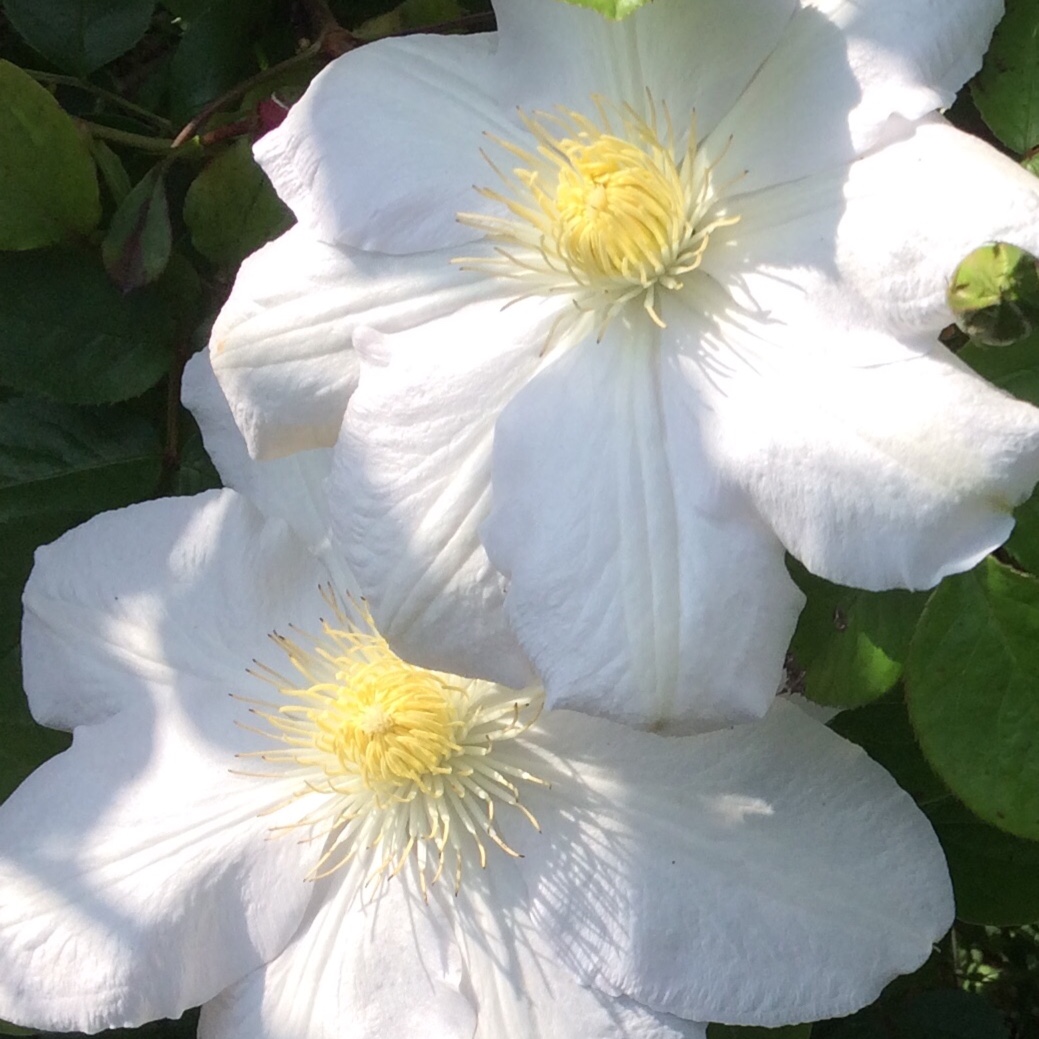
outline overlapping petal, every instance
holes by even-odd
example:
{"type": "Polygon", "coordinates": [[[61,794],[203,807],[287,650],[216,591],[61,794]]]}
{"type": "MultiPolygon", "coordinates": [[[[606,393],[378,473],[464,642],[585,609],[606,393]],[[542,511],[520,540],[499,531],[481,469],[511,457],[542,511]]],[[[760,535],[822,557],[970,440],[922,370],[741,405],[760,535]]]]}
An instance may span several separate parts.
{"type": "Polygon", "coordinates": [[[533,737],[545,755],[530,768],[551,782],[551,789],[534,789],[526,801],[542,825],[541,836],[520,826],[507,835],[524,857],[515,861],[529,888],[534,922],[578,978],[606,992],[622,992],[652,1007],[692,1018],[766,1026],[842,1015],[873,1000],[892,975],[913,970],[924,961],[953,916],[952,896],[940,847],[926,819],[883,769],[793,706],[778,702],[762,723],[685,739],[661,737],[567,712],[546,714],[533,737]]]}
{"type": "Polygon", "coordinates": [[[641,322],[614,321],[601,342],[589,339],[542,372],[510,402],[497,423],[494,440],[493,509],[482,531],[490,558],[509,582],[505,611],[545,684],[550,704],[592,710],[644,724],[696,728],[764,714],[780,682],[782,658],[803,600],[784,568],[781,547],[751,509],[720,482],[701,446],[696,410],[681,399],[692,390],[670,352],[661,350],[659,331],[643,316],[641,322]]]}
{"type": "MultiPolygon", "coordinates": [[[[937,344],[927,340],[898,341],[880,331],[850,329],[825,323],[811,310],[790,326],[763,315],[727,325],[713,346],[740,357],[736,374],[717,379],[691,349],[677,362],[690,384],[699,385],[706,448],[719,477],[745,489],[754,505],[785,546],[812,571],[835,582],[869,589],[931,587],[947,574],[968,569],[1005,540],[1013,526],[1012,509],[1027,497],[1039,476],[1039,411],[992,387],[937,344]]],[[[695,344],[702,351],[710,332],[695,344]]]]}
{"type": "Polygon", "coordinates": [[[352,352],[352,335],[358,327],[370,325],[392,331],[429,321],[496,290],[449,263],[453,253],[444,251],[403,260],[324,245],[298,226],[244,261],[230,298],[214,324],[210,348],[212,362],[252,454],[262,457],[276,457],[300,450],[332,446],[357,379],[357,361],[352,352]]]}
{"type": "Polygon", "coordinates": [[[353,401],[336,449],[329,499],[339,546],[369,599],[378,626],[402,656],[428,667],[481,675],[520,688],[530,681],[529,666],[502,614],[503,579],[487,560],[478,530],[490,506],[490,463],[495,417],[512,395],[542,363],[548,334],[566,304],[520,303],[503,312],[500,300],[474,305],[414,331],[385,337],[371,332],[359,345],[366,375],[353,401]],[[438,341],[450,345],[448,350],[429,349],[438,341]]]}

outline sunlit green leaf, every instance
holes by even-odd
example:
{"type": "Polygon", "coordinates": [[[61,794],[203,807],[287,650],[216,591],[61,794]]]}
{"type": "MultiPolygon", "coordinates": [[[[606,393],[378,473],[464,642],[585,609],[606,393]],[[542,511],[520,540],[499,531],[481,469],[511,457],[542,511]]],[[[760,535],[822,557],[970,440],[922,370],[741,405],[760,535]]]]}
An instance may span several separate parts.
{"type": "Polygon", "coordinates": [[[994,346],[1005,346],[1021,340],[1032,331],[1039,317],[1039,279],[1035,259],[1020,249],[1001,242],[975,249],[956,269],[948,290],[948,302],[956,315],[957,323],[979,344],[994,346]]]}
{"type": "Polygon", "coordinates": [[[149,25],[155,0],[4,0],[4,11],[14,27],[31,46],[57,65],[71,72],[85,76],[127,51],[143,36],[149,25]]]}
{"type": "Polygon", "coordinates": [[[962,349],[958,356],[986,379],[1022,400],[1039,406],[1039,330],[1020,341],[995,350],[982,347],[972,343],[962,349]]]}
{"type": "Polygon", "coordinates": [[[632,14],[648,0],[566,0],[578,6],[588,7],[612,19],[623,19],[632,14]]]}
{"type": "Polygon", "coordinates": [[[856,707],[880,697],[894,687],[901,677],[904,661],[916,622],[928,596],[904,591],[870,592],[843,588],[810,574],[797,565],[793,570],[795,578],[807,597],[791,646],[796,663],[805,673],[804,694],[815,702],[831,706],[856,707]]]}
{"type": "Polygon", "coordinates": [[[31,249],[56,243],[71,235],[89,232],[99,222],[101,211],[95,167],[88,147],[70,117],[62,110],[51,94],[15,65],[0,60],[0,250],[31,249]]]}
{"type": "Polygon", "coordinates": [[[954,794],[987,823],[1022,837],[1039,840],[1039,580],[1014,571],[990,558],[971,572],[947,579],[931,597],[912,642],[906,668],[907,701],[912,724],[928,761],[954,794]]]}
{"type": "Polygon", "coordinates": [[[161,472],[161,446],[155,429],[142,417],[114,409],[87,409],[24,397],[0,403],[0,522],[44,512],[83,510],[98,512],[147,498],[153,492],[161,472]]]}
{"type": "Polygon", "coordinates": [[[972,84],[973,96],[978,109],[988,125],[1006,146],[1021,156],[1039,143],[1039,5],[1033,0],[1007,0],[1005,15],[994,35],[982,69],[972,84]]]}
{"type": "Polygon", "coordinates": [[[266,176],[254,160],[247,142],[242,140],[221,153],[202,171],[189,188],[185,202],[184,215],[195,248],[212,262],[221,265],[237,264],[247,255],[288,228],[293,220],[290,212],[278,197],[266,176]]]}
{"type": "Polygon", "coordinates": [[[172,235],[165,190],[163,167],[159,164],[150,170],[122,201],[114,215],[108,232],[102,244],[102,255],[106,269],[114,282],[126,292],[155,281],[163,272],[169,260],[172,243],[172,235]]]}
{"type": "Polygon", "coordinates": [[[112,284],[99,261],[80,251],[58,249],[20,254],[0,254],[0,382],[15,389],[37,393],[73,403],[107,403],[135,396],[156,383],[167,369],[174,322],[164,298],[150,287],[125,296],[112,284]]]}

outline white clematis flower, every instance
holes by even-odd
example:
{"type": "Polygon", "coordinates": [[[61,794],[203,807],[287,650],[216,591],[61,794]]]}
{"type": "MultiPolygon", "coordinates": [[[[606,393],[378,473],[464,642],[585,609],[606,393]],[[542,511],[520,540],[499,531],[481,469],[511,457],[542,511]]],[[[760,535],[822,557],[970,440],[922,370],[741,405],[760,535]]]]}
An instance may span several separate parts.
{"type": "MultiPolygon", "coordinates": [[[[779,702],[763,722],[703,736],[668,738],[567,711],[540,711],[543,695],[421,670],[401,662],[367,626],[361,609],[328,590],[335,579],[281,519],[267,519],[233,490],[154,502],[98,517],[41,550],[25,593],[24,666],[30,704],[39,721],[76,732],[71,749],[40,767],[0,809],[0,1017],[49,1029],[95,1029],[139,1023],[204,1003],[199,1034],[206,1039],[502,1039],[703,1039],[706,1019],[769,1025],[846,1013],[874,999],[887,979],[921,964],[952,917],[951,893],[941,852],[925,818],[879,766],[794,707],[779,702]]],[[[255,468],[250,487],[259,499],[306,502],[310,486],[302,470],[255,468]]],[[[317,530],[305,514],[292,526],[317,530]]]]}
{"type": "Polygon", "coordinates": [[[784,547],[820,576],[861,588],[924,587],[972,565],[1009,535],[1013,511],[1039,478],[1039,412],[986,385],[935,341],[950,318],[945,291],[956,264],[978,244],[1001,239],[1039,253],[1039,180],[934,114],[976,68],[1003,4],[989,0],[655,0],[619,24],[556,0],[498,0],[499,33],[465,38],[417,37],[368,45],[328,67],[257,154],[300,225],[248,261],[214,332],[212,360],[254,454],[274,456],[338,441],[331,494],[337,536],[383,631],[404,656],[429,666],[521,685],[535,666],[550,701],[642,723],[700,728],[766,711],[802,599],[783,566],[784,547]]]}

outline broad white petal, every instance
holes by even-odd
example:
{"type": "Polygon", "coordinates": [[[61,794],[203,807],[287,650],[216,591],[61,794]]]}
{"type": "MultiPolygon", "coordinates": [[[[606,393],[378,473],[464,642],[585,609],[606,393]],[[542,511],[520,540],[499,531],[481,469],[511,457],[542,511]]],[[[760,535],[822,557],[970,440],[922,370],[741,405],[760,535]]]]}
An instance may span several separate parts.
{"type": "Polygon", "coordinates": [[[786,308],[775,313],[722,319],[721,332],[703,334],[680,360],[687,379],[696,383],[709,406],[703,410],[705,441],[714,466],[723,477],[744,487],[758,510],[785,546],[813,572],[838,583],[871,589],[932,587],[945,575],[967,569],[1004,541],[1013,527],[1012,509],[1028,496],[1039,477],[1039,411],[990,386],[932,339],[898,340],[872,328],[831,325],[791,290],[786,308]],[[707,368],[702,355],[706,351],[728,359],[729,369],[721,379],[707,368]]]}
{"type": "Polygon", "coordinates": [[[451,264],[452,251],[404,259],[363,253],[322,244],[297,226],[244,261],[231,294],[213,328],[210,349],[214,368],[253,456],[270,457],[333,444],[349,397],[356,385],[358,365],[352,351],[352,337],[357,326],[368,325],[393,331],[429,321],[491,291],[491,287],[451,264]]]}
{"type": "MultiPolygon", "coordinates": [[[[731,206],[740,223],[715,232],[702,268],[751,307],[781,320],[786,309],[807,306],[837,327],[884,327],[893,334],[936,332],[954,320],[945,296],[957,264],[972,250],[988,242],[1005,241],[1039,254],[1039,180],[976,138],[960,132],[936,116],[917,125],[910,138],[893,143],[853,163],[848,170],[832,171],[739,198],[731,206]]],[[[838,338],[831,349],[839,354],[845,346],[838,338]]]]}
{"type": "Polygon", "coordinates": [[[307,229],[323,240],[386,253],[400,254],[458,245],[474,236],[454,219],[459,211],[472,207],[472,185],[486,178],[486,165],[480,153],[484,133],[512,133],[503,113],[511,109],[489,96],[495,36],[488,34],[471,36],[421,36],[383,40],[366,45],[333,62],[315,78],[301,100],[294,105],[282,125],[256,142],[254,153],[280,195],[307,229]]]}
{"type": "Polygon", "coordinates": [[[702,450],[697,398],[670,351],[661,349],[648,319],[614,319],[601,342],[587,340],[536,377],[504,410],[494,433],[493,508],[481,531],[490,559],[509,581],[505,609],[520,641],[544,681],[550,704],[592,711],[639,724],[699,729],[764,714],[779,684],[784,654],[803,600],[784,568],[781,547],[742,500],[722,485],[702,450]]]}
{"type": "Polygon", "coordinates": [[[469,992],[462,989],[463,971],[450,926],[436,900],[428,904],[410,889],[408,871],[379,887],[377,894],[359,898],[357,888],[337,874],[317,883],[311,907],[294,940],[275,961],[241,981],[203,1008],[199,1039],[444,1039],[474,1039],[478,1011],[469,992]]]}
{"type": "Polygon", "coordinates": [[[354,590],[354,583],[343,567],[337,567],[338,555],[328,549],[330,519],[324,483],[331,468],[332,451],[328,448],[298,452],[281,459],[258,461],[250,457],[243,436],[235,423],[227,401],[212,371],[209,352],[202,351],[191,358],[183,371],[182,402],[191,410],[199,425],[206,448],[224,483],[250,500],[265,516],[284,520],[309,549],[320,557],[331,570],[338,570],[333,576],[337,589],[344,594],[354,590]]]}
{"type": "Polygon", "coordinates": [[[665,103],[679,133],[686,132],[694,109],[698,133],[705,135],[736,102],[780,39],[796,7],[796,0],[743,0],[737,7],[723,0],[655,0],[622,21],[611,21],[594,12],[554,0],[498,0],[499,49],[496,61],[502,77],[501,95],[529,112],[565,106],[595,115],[590,99],[594,93],[642,109],[648,91],[656,104],[665,103]]]}
{"type": "Polygon", "coordinates": [[[272,816],[266,814],[288,796],[282,783],[233,775],[242,738],[235,724],[249,718],[242,705],[232,711],[227,690],[208,688],[210,712],[183,713],[178,705],[138,702],[100,724],[77,728],[72,749],[41,766],[0,809],[0,1017],[48,1029],[94,1031],[175,1016],[209,998],[280,952],[298,925],[312,892],[305,878],[319,849],[292,838],[271,839],[272,816]]]}
{"type": "Polygon", "coordinates": [[[662,737],[569,712],[547,712],[530,736],[545,751],[529,768],[552,787],[524,787],[523,801],[540,822],[540,834],[522,822],[504,835],[523,857],[515,860],[529,887],[532,921],[549,937],[557,955],[586,983],[683,1017],[768,1027],[847,1014],[872,1001],[891,978],[919,967],[953,919],[952,892],[940,847],[924,815],[883,769],[795,707],[778,701],[764,721],[688,739],[662,737]]]}
{"type": "Polygon", "coordinates": [[[504,618],[501,576],[489,564],[477,531],[490,506],[490,457],[495,419],[508,400],[538,368],[549,329],[566,303],[522,302],[503,312],[498,301],[473,306],[416,330],[387,337],[370,334],[357,344],[365,365],[360,387],[351,404],[336,451],[329,491],[336,541],[361,585],[379,629],[402,656],[419,664],[457,674],[472,674],[520,687],[530,683],[531,671],[504,618]]]}
{"type": "Polygon", "coordinates": [[[456,900],[458,942],[479,1011],[479,1026],[472,1039],[498,1039],[516,1037],[582,1039],[705,1039],[705,1025],[653,1011],[629,998],[582,984],[571,971],[559,964],[555,950],[530,917],[525,886],[515,869],[500,854],[493,854],[485,870],[468,875],[456,900]]]}
{"type": "Polygon", "coordinates": [[[959,87],[978,69],[989,37],[1003,10],[999,0],[951,0],[939,4],[929,0],[820,0],[803,4],[784,37],[757,76],[703,146],[716,165],[716,175],[722,183],[739,177],[738,190],[745,192],[790,181],[847,163],[883,142],[905,133],[910,122],[951,103],[959,87]]]}
{"type": "Polygon", "coordinates": [[[308,623],[327,612],[318,589],[329,576],[281,523],[267,523],[246,501],[229,491],[149,502],[101,515],[37,551],[36,563],[24,593],[23,664],[25,686],[33,714],[43,724],[65,729],[101,720],[119,709],[187,694],[186,679],[197,678],[203,696],[240,690],[253,659],[269,655],[269,632],[293,622],[308,623]]]}

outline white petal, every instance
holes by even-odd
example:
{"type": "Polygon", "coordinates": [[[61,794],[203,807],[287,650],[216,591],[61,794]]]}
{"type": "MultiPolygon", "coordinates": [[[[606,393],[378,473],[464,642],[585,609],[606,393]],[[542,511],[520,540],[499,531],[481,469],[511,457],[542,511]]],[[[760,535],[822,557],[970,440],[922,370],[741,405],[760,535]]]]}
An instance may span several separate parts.
{"type": "Polygon", "coordinates": [[[842,165],[905,130],[906,123],[951,103],[959,87],[980,66],[986,43],[1003,10],[999,0],[952,0],[939,4],[929,0],[821,0],[801,7],[783,40],[704,147],[708,155],[718,159],[717,176],[722,183],[739,177],[739,191],[753,191],[842,165]]]}
{"type": "Polygon", "coordinates": [[[561,958],[584,982],[684,1017],[766,1027],[843,1015],[873,1001],[890,978],[919,967],[953,919],[952,893],[941,849],[925,817],[884,770],[795,707],[778,702],[765,720],[728,731],[681,739],[656,736],[569,712],[548,712],[531,735],[550,752],[529,767],[552,787],[524,788],[523,801],[541,823],[541,835],[525,824],[509,829],[505,839],[525,857],[515,860],[530,889],[533,922],[544,930],[561,958]]]}
{"type": "Polygon", "coordinates": [[[988,242],[1005,241],[1039,254],[1039,180],[993,149],[935,117],[918,125],[906,140],[895,142],[852,164],[849,170],[833,171],[737,199],[732,207],[740,222],[715,233],[702,268],[754,308],[780,318],[785,308],[801,309],[797,299],[838,327],[883,326],[893,334],[939,331],[954,319],[945,297],[956,266],[972,250],[988,242]]]}
{"type": "MultiPolygon", "coordinates": [[[[0,809],[0,1017],[48,1029],[93,1031],[179,1015],[261,965],[283,948],[300,921],[311,893],[305,878],[319,849],[292,839],[271,839],[271,816],[260,817],[287,796],[282,784],[231,775],[240,734],[228,708],[227,690],[208,688],[210,712],[180,713],[173,704],[155,705],[142,700],[101,724],[78,728],[72,749],[41,766],[0,809]],[[213,716],[226,724],[222,733],[213,716]]],[[[249,717],[239,704],[239,721],[249,717]]]]}
{"type": "Polygon", "coordinates": [[[255,146],[255,155],[284,201],[293,209],[302,224],[324,241],[396,254],[453,246],[474,236],[454,220],[458,211],[472,207],[472,185],[486,178],[486,165],[480,154],[484,132],[509,132],[501,114],[509,105],[500,106],[487,95],[495,37],[489,34],[472,36],[424,36],[377,41],[343,56],[319,74],[279,128],[264,136],[255,146]]]}
{"type": "Polygon", "coordinates": [[[784,545],[815,573],[842,584],[871,589],[931,587],[945,575],[967,569],[1004,541],[1013,527],[1012,509],[1027,497],[1039,477],[1039,411],[991,387],[933,340],[897,339],[868,327],[835,326],[789,289],[786,308],[738,323],[734,319],[712,345],[709,334],[693,345],[729,358],[730,372],[720,380],[691,349],[681,362],[688,379],[698,384],[710,407],[703,409],[705,437],[714,466],[726,479],[742,485],[784,545]]]}
{"type": "Polygon", "coordinates": [[[622,21],[613,21],[570,4],[560,4],[554,0],[500,0],[496,5],[500,35],[497,62],[503,82],[501,94],[528,111],[551,110],[560,104],[595,115],[588,102],[594,93],[641,109],[649,92],[657,104],[666,104],[680,134],[686,130],[695,109],[698,133],[705,135],[736,102],[781,37],[797,4],[792,0],[743,0],[737,7],[723,0],[655,0],[622,21]]]}
{"type": "Polygon", "coordinates": [[[455,674],[477,674],[520,688],[531,680],[529,667],[503,617],[501,577],[489,564],[477,534],[490,503],[490,456],[494,422],[501,408],[538,367],[547,334],[562,306],[529,301],[502,311],[499,301],[471,306],[446,319],[392,337],[369,335],[359,347],[364,359],[364,376],[349,410],[337,448],[329,489],[335,537],[361,586],[380,630],[406,659],[455,674]]]}
{"type": "Polygon", "coordinates": [[[276,961],[257,971],[204,1007],[198,1033],[201,1039],[470,1039],[476,1034],[476,1010],[470,994],[461,992],[462,970],[458,952],[440,908],[409,892],[405,874],[383,885],[376,896],[357,897],[357,889],[337,875],[317,884],[312,906],[294,940],[276,961]]]}
{"type": "Polygon", "coordinates": [[[741,500],[724,489],[702,451],[695,393],[668,352],[661,353],[644,317],[629,326],[619,317],[611,324],[602,342],[586,341],[542,373],[508,405],[498,422],[494,443],[492,511],[481,532],[491,560],[509,579],[506,609],[513,628],[544,681],[550,704],[575,707],[641,724],[702,728],[764,714],[779,684],[784,654],[803,600],[785,570],[780,546],[741,500]]]}
{"type": "Polygon", "coordinates": [[[24,596],[23,665],[25,686],[34,716],[44,724],[63,729],[97,721],[138,703],[185,695],[183,676],[198,676],[206,693],[234,691],[247,681],[244,671],[257,656],[268,656],[269,633],[292,622],[307,623],[326,612],[318,588],[329,576],[280,523],[267,523],[246,501],[229,491],[145,503],[99,516],[39,550],[24,596]]]}
{"type": "Polygon", "coordinates": [[[322,244],[297,226],[244,261],[232,292],[214,326],[211,341],[212,363],[252,454],[265,458],[333,444],[349,397],[355,387],[358,369],[351,342],[356,327],[369,325],[389,331],[407,328],[450,312],[471,299],[491,291],[491,287],[451,265],[452,251],[402,259],[356,252],[322,244]]]}
{"type": "MultiPolygon", "coordinates": [[[[208,351],[202,351],[191,358],[184,369],[182,385],[182,401],[192,412],[199,425],[206,449],[225,484],[245,496],[266,516],[284,520],[298,537],[331,568],[335,567],[337,556],[328,550],[330,520],[324,483],[331,468],[332,449],[302,451],[277,460],[258,461],[250,457],[243,437],[235,423],[228,404],[213,374],[208,351]]],[[[354,583],[343,567],[335,577],[336,588],[343,594],[354,590],[354,583]]]]}
{"type": "Polygon", "coordinates": [[[479,1026],[473,1039],[498,1039],[516,1037],[542,1039],[705,1039],[704,1025],[655,1012],[623,995],[611,995],[581,984],[570,971],[558,963],[552,947],[528,916],[526,891],[514,868],[495,854],[484,871],[468,875],[456,900],[459,944],[479,1011],[479,1026]]]}

